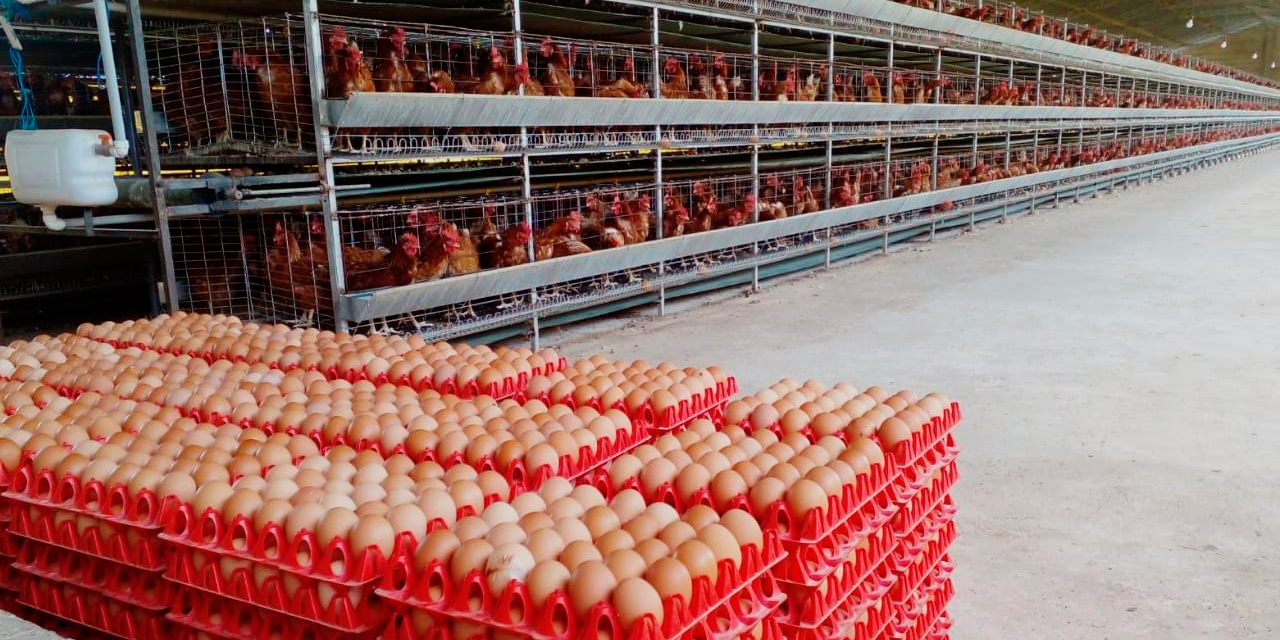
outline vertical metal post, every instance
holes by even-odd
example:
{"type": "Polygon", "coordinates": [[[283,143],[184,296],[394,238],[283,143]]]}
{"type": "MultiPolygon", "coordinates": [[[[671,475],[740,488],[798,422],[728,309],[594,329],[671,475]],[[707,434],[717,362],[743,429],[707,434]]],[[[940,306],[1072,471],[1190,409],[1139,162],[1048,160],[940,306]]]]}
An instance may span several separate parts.
{"type": "MultiPolygon", "coordinates": [[[[752,123],[753,141],[751,145],[751,171],[753,200],[757,203],[751,212],[751,219],[753,223],[758,222],[759,216],[759,147],[759,125],[756,121],[752,123]]],[[[759,48],[760,22],[758,18],[753,20],[752,27],[751,49],[753,64],[753,78],[759,80],[759,48]]],[[[753,259],[751,291],[759,290],[759,261],[753,259]]],[[[753,100],[760,101],[760,85],[759,81],[752,81],[753,100]]],[[[752,245],[752,258],[758,258],[760,249],[759,241],[754,241],[752,245]]]]}
{"type": "MultiPolygon", "coordinates": [[[[661,240],[664,236],[664,214],[665,210],[664,167],[662,135],[662,125],[654,125],[655,155],[655,191],[654,195],[656,224],[655,237],[661,240]]],[[[654,97],[660,98],[660,74],[656,72],[660,68],[660,21],[659,8],[654,6],[651,15],[651,42],[654,74],[652,80],[654,97]]],[[[658,311],[660,316],[664,316],[666,307],[665,274],[665,261],[658,263],[658,311]]]]}
{"type": "MultiPolygon", "coordinates": [[[[828,135],[825,144],[824,170],[825,174],[825,190],[823,207],[825,211],[832,208],[833,170],[833,154],[834,122],[828,122],[828,135]]],[[[828,46],[827,57],[828,61],[827,100],[834,101],[835,34],[831,33],[828,37],[828,46]]],[[[829,224],[825,229],[824,250],[824,269],[830,269],[831,263],[831,251],[832,229],[829,224]]]]}
{"type": "MultiPolygon", "coordinates": [[[[534,230],[534,219],[532,203],[531,172],[531,161],[528,152],[528,127],[521,127],[519,132],[522,151],[520,158],[521,174],[521,193],[524,211],[524,221],[530,230],[534,230]]],[[[511,0],[513,31],[514,62],[518,67],[524,60],[521,1],[511,0]]],[[[530,301],[530,321],[531,343],[534,350],[540,349],[540,319],[537,309],[538,295],[536,287],[531,287],[529,291],[530,301]]],[[[525,247],[531,263],[536,261],[536,248],[534,240],[535,233],[531,233],[525,247]]],[[[526,87],[522,84],[517,87],[517,95],[524,95],[526,87]]]]}
{"type": "Polygon", "coordinates": [[[934,91],[933,104],[943,104],[942,96],[943,92],[943,88],[940,83],[942,76],[942,49],[938,47],[935,57],[934,72],[934,79],[940,85],[934,91]]]}
{"type": "Polygon", "coordinates": [[[346,284],[336,200],[330,131],[323,120],[324,76],[322,37],[317,0],[303,0],[306,47],[309,83],[313,114],[313,124],[316,142],[316,150],[321,192],[322,214],[325,230],[325,236],[336,330],[345,332],[349,327],[346,307],[341,301],[346,284]]]}
{"type": "Polygon", "coordinates": [[[169,312],[177,312],[178,304],[172,241],[169,225],[169,216],[164,190],[156,119],[153,109],[150,89],[149,74],[139,0],[128,0],[129,28],[137,80],[139,99],[147,148],[147,162],[149,182],[153,193],[156,221],[160,242],[160,249],[163,268],[165,306],[169,312]]]}
{"type": "MultiPolygon", "coordinates": [[[[893,177],[892,156],[893,138],[891,133],[886,134],[885,144],[884,161],[883,199],[888,200],[894,197],[893,188],[893,177]]],[[[887,213],[884,217],[884,222],[887,229],[890,218],[887,213]]],[[[887,230],[886,232],[884,250],[887,254],[887,230]]]]}
{"type": "Polygon", "coordinates": [[[888,70],[888,82],[886,102],[891,104],[894,102],[893,97],[894,87],[897,77],[897,73],[895,67],[895,41],[891,36],[888,43],[888,49],[886,63],[888,70]]]}
{"type": "Polygon", "coordinates": [[[1067,69],[1065,66],[1061,68],[1060,76],[1060,80],[1059,101],[1061,102],[1066,96],[1066,83],[1067,69]]]}
{"type": "Polygon", "coordinates": [[[1087,70],[1081,70],[1082,75],[1079,105],[1082,106],[1087,106],[1088,74],[1087,70]]]}
{"type": "Polygon", "coordinates": [[[981,104],[982,96],[981,76],[982,56],[978,55],[975,61],[974,86],[975,89],[974,104],[977,105],[981,104]]]}

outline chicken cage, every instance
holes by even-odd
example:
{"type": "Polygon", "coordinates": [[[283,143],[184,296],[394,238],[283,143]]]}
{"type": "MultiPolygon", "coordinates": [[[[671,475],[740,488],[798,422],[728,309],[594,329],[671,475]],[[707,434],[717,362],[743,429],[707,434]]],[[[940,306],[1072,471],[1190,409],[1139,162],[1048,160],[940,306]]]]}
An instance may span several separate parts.
{"type": "MultiPolygon", "coordinates": [[[[575,2],[552,4],[497,3],[474,19],[369,19],[360,6],[303,4],[301,13],[152,30],[146,34],[147,57],[156,79],[154,130],[163,162],[175,167],[248,165],[255,172],[289,170],[315,176],[321,195],[310,206],[169,219],[178,306],[311,326],[419,332],[438,339],[491,331],[498,335],[596,309],[616,309],[729,283],[755,282],[789,264],[816,264],[936,232],[990,202],[1030,202],[1105,171],[1141,172],[1134,155],[1154,154],[1171,163],[1186,146],[1238,139],[1242,148],[1276,127],[1277,93],[1209,82],[1185,72],[1122,71],[1068,57],[1005,56],[993,42],[913,25],[887,31],[875,18],[774,1],[694,0],[649,5],[627,2],[575,2]],[[616,20],[571,30],[551,18],[553,9],[616,20]]],[[[995,23],[1024,32],[1057,29],[1056,23],[1001,7],[995,23]]]]}

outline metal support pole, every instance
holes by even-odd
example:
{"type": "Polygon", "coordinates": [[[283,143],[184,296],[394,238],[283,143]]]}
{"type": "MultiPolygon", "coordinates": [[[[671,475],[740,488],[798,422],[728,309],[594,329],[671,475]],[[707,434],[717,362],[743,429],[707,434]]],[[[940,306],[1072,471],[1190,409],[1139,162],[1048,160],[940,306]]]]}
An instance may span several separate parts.
{"type": "Polygon", "coordinates": [[[172,240],[169,224],[169,216],[164,190],[156,121],[150,89],[149,74],[139,0],[129,0],[128,5],[130,35],[139,96],[139,101],[147,149],[147,162],[149,182],[154,196],[155,215],[160,244],[164,285],[164,299],[167,310],[175,313],[178,309],[177,291],[172,240]]]}
{"type": "MultiPolygon", "coordinates": [[[[940,47],[936,52],[935,59],[934,69],[935,75],[935,81],[941,81],[942,75],[942,51],[940,47]]],[[[936,104],[943,104],[943,86],[939,86],[934,90],[933,103],[936,104]]]]}
{"type": "Polygon", "coordinates": [[[939,156],[940,136],[935,134],[932,138],[931,167],[930,186],[930,190],[937,190],[938,186],[939,156]]]}
{"type": "Polygon", "coordinates": [[[981,104],[982,91],[981,78],[982,56],[978,55],[975,61],[974,85],[975,89],[974,104],[977,105],[981,104]]]}
{"type": "MultiPolygon", "coordinates": [[[[751,167],[753,200],[757,203],[751,213],[751,219],[753,223],[758,222],[759,216],[759,127],[759,123],[753,123],[753,142],[751,146],[751,167]]],[[[759,78],[759,51],[760,23],[758,19],[753,21],[751,44],[753,67],[753,78],[759,78]]],[[[759,266],[758,261],[753,262],[752,271],[752,291],[759,291],[759,266]]],[[[752,82],[753,100],[760,101],[760,82],[752,82]]],[[[752,243],[752,257],[758,257],[760,250],[759,241],[752,243]]]]}
{"type": "MultiPolygon", "coordinates": [[[[834,122],[829,122],[827,126],[828,134],[825,144],[824,170],[825,178],[824,210],[832,208],[832,200],[831,196],[834,184],[833,175],[833,152],[834,122]]],[[[828,36],[828,47],[827,56],[828,60],[827,101],[835,101],[834,90],[835,38],[834,32],[828,36]]],[[[829,224],[824,231],[824,269],[830,269],[831,261],[832,228],[829,224]]]]}
{"type": "Polygon", "coordinates": [[[891,104],[894,102],[893,97],[894,88],[897,75],[895,67],[895,42],[891,37],[888,43],[887,61],[886,63],[888,70],[888,89],[886,98],[886,102],[891,104]]]}
{"type": "MultiPolygon", "coordinates": [[[[656,226],[655,237],[659,239],[664,237],[665,192],[664,187],[664,164],[661,125],[655,125],[654,130],[655,150],[655,191],[654,195],[656,226]]],[[[660,19],[659,10],[656,6],[652,8],[651,21],[651,41],[654,70],[660,69],[660,19]]],[[[665,277],[665,261],[658,264],[659,285],[658,290],[658,311],[660,316],[665,316],[666,304],[665,277]]],[[[653,95],[660,98],[660,74],[653,73],[653,95]]]]}
{"type": "MultiPolygon", "coordinates": [[[[330,287],[334,306],[335,328],[339,331],[348,331],[349,325],[345,310],[339,302],[345,290],[345,266],[342,259],[341,233],[338,219],[330,133],[320,117],[314,117],[313,121],[321,195],[322,213],[330,277],[330,287]]],[[[308,75],[313,81],[309,83],[313,113],[317,115],[323,113],[324,86],[315,79],[324,78],[324,66],[321,27],[318,8],[318,0],[304,0],[304,17],[308,75]]]]}
{"type": "MultiPolygon", "coordinates": [[[[524,212],[524,221],[530,230],[534,230],[534,219],[532,203],[531,174],[531,163],[529,154],[525,151],[520,155],[521,178],[521,190],[524,212]]],[[[513,32],[514,63],[519,66],[524,60],[521,4],[520,0],[511,0],[513,32]]],[[[529,291],[530,301],[530,321],[531,345],[534,350],[540,349],[540,319],[537,309],[538,295],[536,287],[531,287],[529,291]]],[[[536,261],[535,233],[530,233],[525,246],[530,262],[536,261]]],[[[521,127],[519,132],[522,149],[529,149],[527,127],[521,127]]],[[[522,83],[517,90],[519,95],[524,95],[525,88],[522,83]]]]}
{"type": "MultiPolygon", "coordinates": [[[[892,153],[893,142],[892,135],[887,135],[885,142],[885,150],[884,157],[885,161],[884,176],[884,182],[883,186],[884,192],[883,198],[887,200],[894,197],[893,188],[892,153]]],[[[886,231],[884,247],[884,252],[887,253],[888,246],[887,231],[886,231]]],[[[884,223],[887,230],[889,223],[889,218],[887,213],[884,218],[884,223]]]]}

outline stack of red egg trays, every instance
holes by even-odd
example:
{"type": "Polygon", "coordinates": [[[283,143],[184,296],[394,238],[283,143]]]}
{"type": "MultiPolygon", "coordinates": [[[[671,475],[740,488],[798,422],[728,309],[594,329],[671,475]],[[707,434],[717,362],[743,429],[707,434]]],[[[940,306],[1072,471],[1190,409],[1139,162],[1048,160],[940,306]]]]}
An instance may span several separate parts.
{"type": "Polygon", "coordinates": [[[801,521],[792,516],[783,502],[773,505],[763,519],[767,527],[782,529],[784,546],[789,552],[788,560],[780,566],[779,580],[788,599],[778,618],[787,640],[825,640],[831,638],[872,638],[888,622],[879,603],[891,585],[891,576],[885,565],[895,545],[888,523],[897,510],[893,488],[894,475],[890,460],[886,460],[858,479],[856,484],[843,487],[842,495],[830,497],[827,508],[813,510],[801,521]]]}
{"type": "Polygon", "coordinates": [[[946,608],[955,591],[951,581],[952,563],[947,552],[956,535],[954,519],[957,509],[949,493],[958,479],[956,460],[959,450],[955,443],[952,429],[960,417],[958,406],[954,405],[941,419],[936,419],[899,446],[894,456],[900,470],[896,486],[900,508],[889,525],[897,543],[889,559],[894,581],[887,598],[894,615],[881,636],[885,640],[929,640],[946,637],[951,623],[946,608]]]}
{"type": "MultiPolygon", "coordinates": [[[[13,609],[18,591],[17,577],[13,573],[12,565],[17,556],[20,549],[19,539],[11,535],[11,513],[10,500],[0,495],[0,609],[7,610],[13,609]]],[[[10,481],[10,477],[4,467],[0,464],[0,493],[7,491],[10,481]]]]}
{"type": "Polygon", "coordinates": [[[752,545],[741,547],[741,564],[722,559],[715,582],[703,575],[693,581],[693,596],[687,604],[679,595],[665,600],[662,624],[646,613],[628,633],[623,629],[611,602],[596,603],[583,618],[575,617],[569,597],[564,591],[551,592],[542,608],[535,607],[525,584],[512,580],[499,594],[491,590],[485,575],[476,569],[459,583],[452,582],[448,568],[438,561],[416,570],[411,553],[395,556],[377,593],[404,608],[387,630],[386,640],[464,640],[451,637],[448,622],[460,619],[499,634],[536,640],[593,640],[604,638],[635,640],[701,640],[749,638],[756,640],[784,640],[774,614],[785,598],[773,576],[786,554],[775,531],[764,530],[763,549],[752,545]],[[415,618],[426,615],[432,623],[420,625],[415,618]]]}
{"type": "MultiPolygon", "coordinates": [[[[163,505],[165,528],[159,537],[173,547],[173,558],[163,577],[176,585],[174,603],[169,618],[190,636],[251,640],[298,640],[338,636],[351,639],[376,637],[384,630],[390,611],[373,596],[376,585],[387,566],[387,559],[376,546],[356,554],[346,539],[336,538],[324,545],[311,530],[301,530],[290,540],[281,524],[269,522],[260,531],[243,515],[228,522],[212,507],[197,516],[190,505],[171,499],[163,505]]],[[[417,544],[408,536],[396,540],[395,556],[417,544]]]]}
{"type": "Polygon", "coordinates": [[[17,602],[41,613],[105,634],[140,640],[163,640],[171,630],[165,616],[173,596],[161,577],[168,563],[168,553],[157,537],[160,527],[155,523],[156,503],[153,493],[131,497],[124,486],[106,487],[96,479],[82,484],[77,476],[58,477],[48,471],[36,475],[27,461],[18,470],[6,495],[11,507],[10,533],[21,541],[12,568],[18,583],[17,602]]]}

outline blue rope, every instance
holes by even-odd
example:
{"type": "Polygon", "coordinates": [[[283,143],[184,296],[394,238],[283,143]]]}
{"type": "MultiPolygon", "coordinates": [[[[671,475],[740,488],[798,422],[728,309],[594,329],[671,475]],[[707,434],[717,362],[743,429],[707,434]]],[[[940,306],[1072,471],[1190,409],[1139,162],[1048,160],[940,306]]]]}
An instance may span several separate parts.
{"type": "MultiPolygon", "coordinates": [[[[14,71],[22,106],[19,118],[19,128],[23,130],[34,130],[38,128],[33,95],[26,83],[26,74],[21,51],[9,46],[9,59],[14,71]]],[[[28,18],[29,14],[26,7],[11,0],[0,0],[0,9],[4,10],[4,15],[12,22],[17,18],[28,18]]]]}

